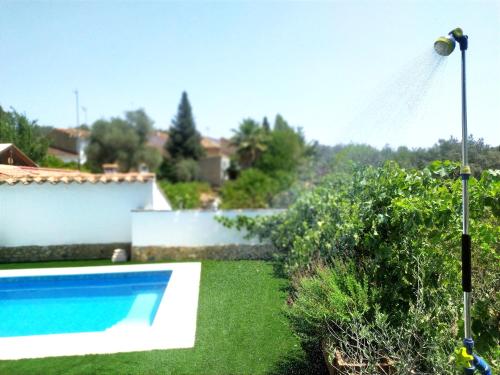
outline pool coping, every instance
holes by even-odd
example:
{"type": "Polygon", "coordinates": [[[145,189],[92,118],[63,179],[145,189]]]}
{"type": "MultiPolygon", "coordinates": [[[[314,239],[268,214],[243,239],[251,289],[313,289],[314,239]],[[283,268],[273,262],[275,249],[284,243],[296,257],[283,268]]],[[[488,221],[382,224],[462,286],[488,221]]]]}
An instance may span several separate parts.
{"type": "Polygon", "coordinates": [[[136,265],[125,265],[36,269],[6,270],[0,271],[0,279],[6,277],[64,275],[111,273],[172,270],[172,273],[152,326],[139,325],[135,327],[129,325],[123,326],[118,325],[102,332],[91,332],[11,337],[0,337],[0,360],[5,360],[77,355],[100,354],[182,348],[193,348],[195,343],[198,300],[201,269],[201,262],[190,262],[188,263],[167,263],[136,265]]]}

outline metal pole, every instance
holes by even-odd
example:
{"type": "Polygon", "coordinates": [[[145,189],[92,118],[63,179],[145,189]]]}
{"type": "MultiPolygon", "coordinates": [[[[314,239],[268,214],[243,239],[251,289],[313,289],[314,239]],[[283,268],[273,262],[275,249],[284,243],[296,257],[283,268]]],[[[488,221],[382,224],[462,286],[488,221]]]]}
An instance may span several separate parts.
{"type": "Polygon", "coordinates": [[[88,125],[87,112],[87,107],[82,106],[81,108],[84,113],[84,117],[85,125],[89,126],[88,125]]]}
{"type": "Polygon", "coordinates": [[[471,308],[471,241],[469,233],[469,208],[468,185],[468,179],[470,175],[470,168],[468,164],[468,155],[467,142],[468,138],[467,131],[466,92],[466,65],[465,50],[461,50],[461,55],[462,65],[461,63],[462,89],[462,166],[461,170],[462,182],[462,201],[463,223],[462,246],[462,284],[464,295],[464,331],[465,339],[472,339],[471,324],[471,316],[470,312],[471,308]]]}
{"type": "MultiPolygon", "coordinates": [[[[80,124],[79,117],[79,99],[78,90],[75,90],[74,93],[75,93],[76,105],[76,127],[78,128],[80,124]]],[[[81,160],[80,151],[78,145],[78,137],[77,139],[77,144],[78,160],[78,170],[82,169],[81,168],[81,160]]]]}
{"type": "Polygon", "coordinates": [[[75,93],[76,105],[76,126],[77,128],[80,124],[79,117],[79,95],[78,90],[75,90],[74,93],[75,93]]]}

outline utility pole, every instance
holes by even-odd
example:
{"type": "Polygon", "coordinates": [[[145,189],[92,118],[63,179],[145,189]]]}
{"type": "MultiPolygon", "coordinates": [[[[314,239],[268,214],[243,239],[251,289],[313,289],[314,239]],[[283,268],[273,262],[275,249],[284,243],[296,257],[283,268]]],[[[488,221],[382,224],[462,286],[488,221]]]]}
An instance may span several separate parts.
{"type": "Polygon", "coordinates": [[[87,111],[87,107],[83,106],[81,108],[84,113],[84,117],[85,125],[87,125],[88,127],[89,123],[88,125],[87,111]]]}
{"type": "Polygon", "coordinates": [[[79,127],[80,123],[79,118],[79,95],[78,90],[76,90],[74,91],[76,102],[76,127],[79,127]]]}
{"type": "MultiPolygon", "coordinates": [[[[76,128],[78,128],[80,124],[79,117],[79,95],[78,90],[75,90],[74,93],[75,93],[76,105],[76,128]]],[[[79,144],[79,138],[77,138],[77,142],[78,162],[78,170],[82,169],[81,168],[81,158],[79,144]]]]}

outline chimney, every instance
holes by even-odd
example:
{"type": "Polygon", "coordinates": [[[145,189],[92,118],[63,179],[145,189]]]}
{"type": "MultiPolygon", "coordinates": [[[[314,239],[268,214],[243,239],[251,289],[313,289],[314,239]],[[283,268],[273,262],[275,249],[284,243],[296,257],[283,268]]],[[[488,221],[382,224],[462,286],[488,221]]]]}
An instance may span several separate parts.
{"type": "Polygon", "coordinates": [[[118,171],[118,164],[114,163],[105,163],[101,165],[103,166],[102,167],[104,174],[110,174],[117,173],[118,171]]]}
{"type": "Polygon", "coordinates": [[[139,166],[139,173],[149,173],[149,169],[147,165],[145,163],[141,163],[139,166]]]}

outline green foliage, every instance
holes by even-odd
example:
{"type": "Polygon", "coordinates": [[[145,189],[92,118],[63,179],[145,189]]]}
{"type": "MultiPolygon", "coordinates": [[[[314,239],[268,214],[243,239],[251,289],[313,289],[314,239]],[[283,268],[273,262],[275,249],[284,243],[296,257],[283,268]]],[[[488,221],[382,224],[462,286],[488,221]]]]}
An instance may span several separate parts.
{"type": "Polygon", "coordinates": [[[165,146],[171,158],[175,160],[185,159],[184,158],[197,160],[204,155],[204,151],[201,145],[201,137],[196,128],[191,106],[186,92],[183,92],[176,116],[172,121],[172,125],[169,129],[169,138],[165,146]]]}
{"type": "Polygon", "coordinates": [[[147,165],[150,170],[154,170],[161,164],[161,154],[155,149],[146,145],[147,134],[152,131],[152,120],[148,118],[144,110],[140,109],[136,111],[130,111],[125,113],[125,119],[119,118],[112,118],[109,120],[98,120],[92,125],[89,145],[87,149],[88,164],[91,170],[95,172],[101,171],[101,167],[103,163],[113,163],[118,162],[121,171],[128,171],[131,169],[136,169],[143,163],[147,165]]]}
{"type": "MultiPolygon", "coordinates": [[[[273,130],[271,130],[266,117],[262,125],[251,119],[246,119],[241,123],[232,140],[238,151],[238,161],[244,172],[240,176],[236,182],[228,181],[223,190],[223,206],[229,208],[246,208],[276,206],[287,206],[294,194],[284,194],[273,201],[273,197],[281,192],[286,192],[295,183],[298,168],[305,163],[307,149],[301,130],[290,127],[281,115],[277,115],[273,130]],[[245,169],[251,168],[256,171],[246,173],[245,169]],[[252,182],[251,176],[258,179],[252,182]]],[[[231,172],[239,171],[237,166],[233,164],[231,172]]]]}
{"type": "Polygon", "coordinates": [[[237,180],[231,181],[227,181],[223,186],[221,191],[222,203],[222,207],[227,209],[234,208],[264,208],[269,207],[272,198],[277,192],[279,188],[277,181],[268,176],[264,173],[256,169],[248,169],[243,171],[237,180]]]}
{"type": "Polygon", "coordinates": [[[231,141],[237,148],[239,163],[242,168],[249,168],[254,166],[256,162],[267,149],[266,143],[268,136],[268,134],[263,127],[253,119],[248,118],[243,120],[238,129],[232,131],[235,133],[231,141]]]}
{"type": "Polygon", "coordinates": [[[143,109],[139,109],[135,111],[129,111],[125,113],[125,118],[128,123],[131,124],[139,138],[139,142],[141,145],[146,142],[150,133],[154,130],[153,127],[154,122],[149,118],[143,109]]]}
{"type": "Polygon", "coordinates": [[[147,166],[150,171],[155,171],[161,164],[163,159],[161,153],[155,148],[151,146],[144,144],[140,144],[136,150],[133,157],[132,162],[134,166],[139,167],[143,164],[147,166]]]}
{"type": "Polygon", "coordinates": [[[331,168],[337,173],[341,173],[346,172],[351,173],[357,164],[366,166],[369,165],[377,166],[381,164],[382,160],[380,153],[377,149],[371,146],[363,144],[351,144],[341,148],[339,151],[334,154],[331,160],[331,168]]]}
{"type": "Polygon", "coordinates": [[[277,121],[271,133],[267,142],[267,148],[268,152],[263,153],[261,157],[256,163],[256,167],[264,172],[272,175],[279,171],[285,171],[293,174],[303,160],[305,149],[305,142],[301,133],[286,125],[277,121]]]}
{"type": "MultiPolygon", "coordinates": [[[[468,139],[469,161],[472,172],[478,178],[484,170],[491,169],[500,169],[500,146],[492,147],[484,143],[484,140],[480,138],[476,140],[471,134],[468,139]]],[[[431,148],[427,151],[427,162],[434,160],[449,160],[457,162],[461,161],[461,141],[455,138],[451,137],[447,140],[441,139],[431,148]]]]}
{"type": "MultiPolygon", "coordinates": [[[[78,163],[76,162],[65,162],[62,160],[53,155],[47,154],[39,164],[41,167],[54,168],[70,169],[77,170],[79,169],[78,163]]],[[[86,165],[81,165],[83,166],[80,166],[80,170],[86,172],[90,172],[90,169],[87,168],[86,165]]]]}
{"type": "MultiPolygon", "coordinates": [[[[423,170],[405,170],[391,162],[380,168],[371,167],[355,169],[353,175],[335,175],[328,178],[317,188],[301,197],[290,209],[278,216],[248,220],[246,227],[253,233],[269,240],[280,250],[286,254],[283,258],[284,267],[291,275],[311,269],[319,258],[331,265],[339,261],[355,263],[357,270],[367,278],[372,291],[376,291],[376,303],[392,330],[405,329],[410,337],[417,337],[413,356],[421,359],[412,365],[419,371],[431,371],[438,362],[444,367],[450,343],[459,336],[461,317],[460,264],[461,210],[461,181],[455,178],[458,172],[457,163],[438,162],[423,170]]],[[[498,320],[500,313],[498,301],[500,252],[498,245],[500,234],[500,180],[498,172],[485,171],[480,179],[471,178],[469,182],[470,202],[470,230],[473,242],[473,265],[474,302],[472,311],[474,332],[478,339],[478,347],[486,355],[499,339],[498,320]]]]}
{"type": "Polygon", "coordinates": [[[170,158],[164,158],[162,163],[158,171],[158,175],[160,178],[168,180],[175,183],[180,182],[186,182],[195,181],[199,179],[200,175],[200,169],[198,161],[191,159],[180,159],[174,160],[170,158]]]}
{"type": "Polygon", "coordinates": [[[87,150],[88,163],[93,171],[100,171],[102,163],[118,163],[122,171],[128,171],[133,165],[133,160],[134,154],[139,145],[139,138],[133,126],[125,120],[118,118],[113,118],[110,120],[98,120],[92,126],[90,141],[87,150]]]}
{"type": "MultiPolygon", "coordinates": [[[[422,148],[410,149],[404,146],[393,149],[387,146],[380,150],[368,145],[360,144],[338,145],[332,147],[328,146],[319,146],[315,148],[314,163],[314,169],[320,169],[319,173],[326,169],[332,172],[352,172],[354,165],[369,166],[382,166],[385,161],[391,160],[395,161],[404,168],[423,168],[435,160],[461,162],[461,140],[451,137],[447,140],[441,139],[433,146],[429,148],[422,148]]],[[[500,168],[500,146],[493,147],[485,144],[483,139],[475,139],[471,134],[467,142],[469,151],[469,163],[474,177],[479,177],[484,170],[500,168]]]]}
{"type": "Polygon", "coordinates": [[[267,118],[268,117],[264,117],[262,123],[262,127],[264,131],[264,132],[269,133],[271,131],[271,127],[269,122],[267,118]]]}
{"type": "Polygon", "coordinates": [[[293,302],[286,311],[294,330],[304,343],[313,345],[321,342],[329,337],[328,327],[334,324],[346,328],[351,320],[362,318],[371,310],[368,283],[356,273],[353,264],[346,265],[341,262],[337,262],[334,268],[319,266],[314,270],[313,274],[299,277],[294,292],[293,302]]]}
{"type": "Polygon", "coordinates": [[[168,199],[173,209],[193,209],[202,207],[201,194],[204,193],[211,193],[211,189],[209,185],[205,183],[197,182],[173,183],[165,181],[160,181],[159,185],[168,199]]]}
{"type": "Polygon", "coordinates": [[[200,169],[197,161],[190,159],[180,159],[175,165],[175,181],[182,182],[188,182],[193,181],[198,179],[200,174],[200,169]]]}
{"type": "Polygon", "coordinates": [[[43,133],[43,130],[36,123],[36,121],[31,121],[24,115],[20,114],[14,110],[8,112],[3,110],[0,105],[0,143],[13,143],[22,151],[35,162],[37,163],[43,160],[47,152],[49,142],[43,133]]]}

